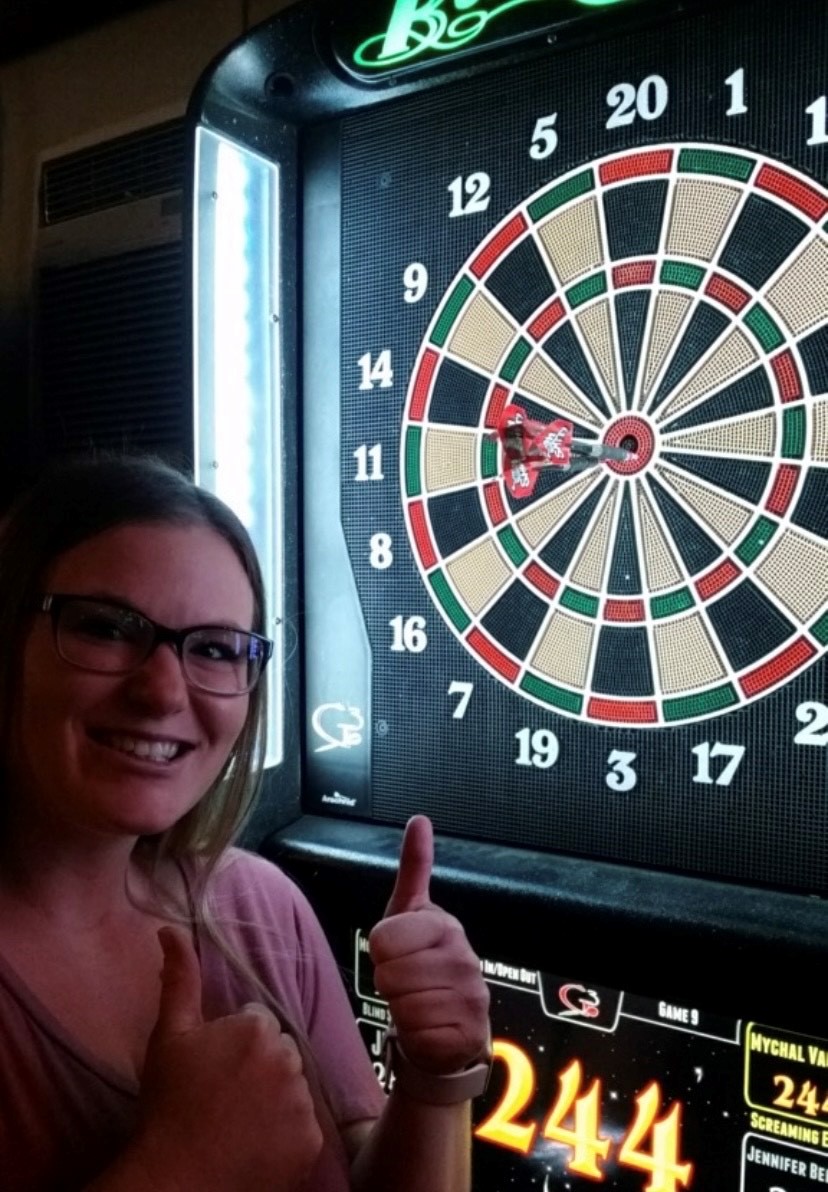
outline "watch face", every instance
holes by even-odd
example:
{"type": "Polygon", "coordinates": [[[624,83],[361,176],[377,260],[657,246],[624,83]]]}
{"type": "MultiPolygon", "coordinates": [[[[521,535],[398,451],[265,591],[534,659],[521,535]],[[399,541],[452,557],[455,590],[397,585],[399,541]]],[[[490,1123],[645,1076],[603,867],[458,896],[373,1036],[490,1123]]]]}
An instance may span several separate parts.
{"type": "Polygon", "coordinates": [[[333,120],[308,153],[308,383],[304,412],[313,440],[306,540],[319,602],[309,611],[308,808],[397,822],[424,810],[441,830],[507,843],[795,889],[828,891],[826,648],[828,644],[828,114],[824,5],[804,2],[780,14],[772,4],[724,6],[498,68],[490,66],[333,120]],[[313,377],[338,342],[339,377],[318,386],[313,377]]]}

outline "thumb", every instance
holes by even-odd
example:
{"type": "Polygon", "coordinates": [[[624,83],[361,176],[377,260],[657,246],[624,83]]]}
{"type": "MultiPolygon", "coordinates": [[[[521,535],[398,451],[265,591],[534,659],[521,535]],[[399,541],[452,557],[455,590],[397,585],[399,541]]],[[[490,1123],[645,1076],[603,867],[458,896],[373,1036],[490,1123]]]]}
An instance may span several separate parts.
{"type": "Polygon", "coordinates": [[[163,951],[163,965],[161,975],[161,993],[155,1035],[163,1037],[181,1034],[203,1024],[201,1001],[202,989],[200,964],[188,932],[179,927],[162,927],[157,934],[163,951]]]}
{"type": "Polygon", "coordinates": [[[429,886],[434,856],[433,831],[431,822],[426,816],[418,815],[409,820],[406,826],[401,847],[399,864],[395,884],[385,911],[385,917],[409,911],[415,911],[430,905],[429,886]]]}

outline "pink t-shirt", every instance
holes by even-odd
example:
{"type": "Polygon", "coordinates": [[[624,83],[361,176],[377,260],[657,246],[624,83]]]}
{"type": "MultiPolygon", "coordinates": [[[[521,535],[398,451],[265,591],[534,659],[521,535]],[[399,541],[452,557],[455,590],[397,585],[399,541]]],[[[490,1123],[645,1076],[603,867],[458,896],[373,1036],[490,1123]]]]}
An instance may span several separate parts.
{"type": "MultiPolygon", "coordinates": [[[[5,1192],[77,1192],[104,1170],[128,1140],[135,1124],[138,1085],[75,1042],[0,956],[0,1188],[5,1192]]],[[[358,1030],[334,959],[313,911],[299,889],[270,861],[233,848],[213,879],[211,903],[227,938],[256,971],[294,1026],[305,1033],[336,1125],[340,1126],[379,1115],[384,1099],[358,1030]]],[[[198,935],[206,1019],[238,1010],[247,1001],[260,1000],[208,939],[198,935]]],[[[307,1188],[313,1192],[347,1192],[349,1185],[344,1159],[335,1142],[327,1144],[307,1188]]]]}

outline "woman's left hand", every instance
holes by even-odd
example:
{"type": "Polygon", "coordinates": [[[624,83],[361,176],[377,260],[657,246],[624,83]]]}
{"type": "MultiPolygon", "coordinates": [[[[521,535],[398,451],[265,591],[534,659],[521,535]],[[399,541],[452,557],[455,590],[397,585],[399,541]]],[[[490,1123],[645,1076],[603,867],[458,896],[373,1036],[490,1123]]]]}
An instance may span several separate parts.
{"type": "Polygon", "coordinates": [[[433,861],[433,834],[431,822],[424,816],[415,816],[406,824],[396,882],[383,919],[370,932],[369,942],[376,988],[388,1002],[404,1055],[418,1068],[441,1076],[457,1072],[480,1058],[486,1051],[489,1039],[489,993],[481,973],[480,962],[470,945],[460,922],[430,901],[429,885],[433,861]]]}

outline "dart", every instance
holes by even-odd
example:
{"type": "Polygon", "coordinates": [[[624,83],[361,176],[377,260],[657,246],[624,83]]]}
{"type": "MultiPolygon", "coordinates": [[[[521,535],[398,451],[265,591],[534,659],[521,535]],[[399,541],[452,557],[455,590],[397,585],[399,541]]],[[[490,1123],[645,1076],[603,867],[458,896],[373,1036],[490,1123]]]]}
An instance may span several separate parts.
{"type": "Polygon", "coordinates": [[[540,470],[553,467],[567,473],[576,473],[606,460],[625,461],[634,458],[634,453],[621,446],[609,445],[596,440],[575,439],[573,423],[564,419],[557,419],[547,424],[529,418],[524,409],[511,402],[504,409],[496,431],[488,437],[501,443],[503,450],[503,474],[511,495],[519,499],[532,495],[540,470]]]}

